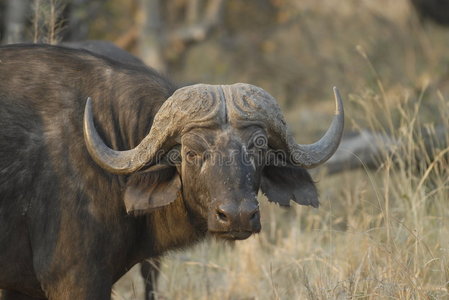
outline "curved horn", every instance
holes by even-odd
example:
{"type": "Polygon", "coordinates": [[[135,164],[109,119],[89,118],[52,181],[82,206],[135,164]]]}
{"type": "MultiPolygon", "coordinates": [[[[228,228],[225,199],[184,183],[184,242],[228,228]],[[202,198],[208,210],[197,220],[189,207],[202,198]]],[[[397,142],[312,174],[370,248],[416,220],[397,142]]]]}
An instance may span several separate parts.
{"type": "Polygon", "coordinates": [[[188,130],[192,125],[205,124],[212,122],[217,118],[223,119],[224,109],[220,104],[219,97],[215,91],[209,86],[200,84],[179,89],[169,98],[167,99],[156,114],[150,131],[144,139],[133,149],[124,151],[119,151],[109,148],[103,141],[96,130],[94,125],[92,109],[92,102],[90,98],[87,99],[84,116],[84,137],[87,148],[91,156],[98,165],[110,172],[116,174],[130,174],[140,169],[146,165],[153,165],[160,162],[166,152],[176,144],[176,139],[183,130],[188,130]]]}
{"type": "Polygon", "coordinates": [[[84,123],[83,125],[84,137],[87,148],[91,156],[98,165],[108,171],[115,174],[129,174],[139,169],[143,165],[139,162],[135,160],[139,152],[137,149],[140,145],[131,150],[123,151],[117,151],[110,148],[104,143],[95,128],[93,119],[92,104],[91,97],[87,98],[84,115],[84,123]]]}
{"type": "Polygon", "coordinates": [[[290,133],[287,142],[288,140],[288,147],[290,154],[290,159],[292,163],[306,168],[313,168],[325,162],[334,154],[338,147],[343,133],[344,125],[344,114],[343,103],[338,90],[335,86],[333,89],[335,97],[336,109],[332,122],[329,128],[320,140],[312,144],[306,145],[296,144],[293,139],[290,133]]]}
{"type": "Polygon", "coordinates": [[[232,95],[227,97],[229,99],[228,103],[230,108],[228,112],[230,119],[237,120],[240,122],[262,122],[266,128],[268,136],[268,143],[271,148],[285,151],[286,159],[294,165],[306,168],[312,168],[321,164],[331,157],[336,150],[340,142],[343,131],[344,123],[344,114],[342,100],[336,87],[334,87],[336,106],[336,112],[330,127],[322,138],[318,141],[309,145],[302,145],[296,143],[293,136],[289,131],[281,111],[277,102],[269,93],[258,87],[242,83],[229,86],[225,89],[225,94],[232,95]]]}

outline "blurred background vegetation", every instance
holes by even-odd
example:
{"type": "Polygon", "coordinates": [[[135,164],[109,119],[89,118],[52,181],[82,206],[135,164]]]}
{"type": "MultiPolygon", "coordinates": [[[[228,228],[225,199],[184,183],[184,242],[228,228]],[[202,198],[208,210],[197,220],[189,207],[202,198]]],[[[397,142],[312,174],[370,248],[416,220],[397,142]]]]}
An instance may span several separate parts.
{"type": "MultiPolygon", "coordinates": [[[[313,141],[328,127],[333,109],[331,86],[338,86],[345,100],[347,136],[366,130],[388,135],[394,142],[392,148],[380,148],[382,159],[375,169],[358,169],[331,176],[323,168],[313,172],[321,193],[322,207],[318,210],[301,207],[284,210],[269,204],[261,196],[263,232],[256,237],[231,245],[210,241],[191,250],[168,255],[163,262],[157,297],[166,299],[449,299],[449,168],[448,164],[449,76],[449,0],[128,0],[0,0],[0,30],[2,43],[23,42],[57,43],[84,40],[108,40],[139,57],[180,84],[246,82],[260,86],[277,98],[298,141],[304,144],[313,141]],[[430,145],[422,133],[423,128],[435,136],[430,145]]],[[[142,299],[142,281],[134,269],[114,288],[114,299],[142,299]]],[[[353,161],[360,159],[351,152],[353,161]]]]}
{"type": "MultiPolygon", "coordinates": [[[[376,86],[379,75],[387,86],[404,84],[418,90],[430,82],[439,88],[445,84],[449,75],[449,55],[445,48],[434,47],[447,42],[447,30],[436,26],[428,26],[419,21],[408,0],[391,1],[349,0],[343,1],[323,0],[319,1],[305,0],[167,0],[0,0],[1,26],[0,30],[2,43],[23,42],[41,42],[54,43],[85,40],[107,40],[138,56],[151,66],[167,74],[181,84],[197,82],[218,83],[249,82],[263,87],[275,96],[286,107],[329,98],[331,85],[337,85],[346,93],[356,93],[368,85],[376,86]]],[[[447,7],[440,7],[439,12],[447,7]]]]}
{"type": "Polygon", "coordinates": [[[419,90],[430,81],[439,87],[446,82],[449,72],[449,61],[446,49],[434,46],[447,43],[447,31],[441,27],[424,25],[418,19],[408,0],[391,1],[349,0],[342,1],[282,0],[126,0],[0,0],[2,43],[23,42],[41,42],[54,43],[85,40],[107,40],[140,57],[151,66],[166,73],[180,83],[204,82],[213,83],[249,82],[263,87],[276,96],[282,104],[289,107],[299,103],[305,103],[329,98],[331,85],[340,86],[344,93],[355,93],[365,88],[367,84],[376,85],[377,76],[381,76],[386,85],[405,84],[419,90]],[[370,65],[375,66],[376,72],[370,71],[370,65]]]}

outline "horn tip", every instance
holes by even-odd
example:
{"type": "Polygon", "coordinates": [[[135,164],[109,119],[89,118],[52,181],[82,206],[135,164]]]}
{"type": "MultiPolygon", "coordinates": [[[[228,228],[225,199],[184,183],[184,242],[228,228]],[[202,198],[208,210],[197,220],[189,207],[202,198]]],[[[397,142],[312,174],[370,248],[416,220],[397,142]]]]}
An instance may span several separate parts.
{"type": "Polygon", "coordinates": [[[92,101],[91,97],[87,97],[85,105],[85,114],[88,113],[92,110],[92,101]]]}
{"type": "Polygon", "coordinates": [[[339,91],[337,87],[335,86],[333,86],[333,90],[335,98],[336,106],[335,114],[338,115],[342,114],[343,112],[343,102],[339,91]]]}

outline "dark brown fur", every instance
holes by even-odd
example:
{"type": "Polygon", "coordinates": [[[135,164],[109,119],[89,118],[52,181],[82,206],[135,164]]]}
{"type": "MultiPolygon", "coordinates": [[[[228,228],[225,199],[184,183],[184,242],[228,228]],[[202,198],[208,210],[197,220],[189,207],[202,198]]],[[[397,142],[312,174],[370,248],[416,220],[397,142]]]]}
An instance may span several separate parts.
{"type": "MultiPolygon", "coordinates": [[[[133,65],[139,67],[147,67],[140,59],[109,42],[98,40],[87,40],[89,41],[84,41],[65,43],[62,45],[64,46],[77,49],[84,49],[107,58],[124,64],[133,65]]],[[[155,294],[158,276],[159,273],[160,259],[156,257],[156,259],[141,261],[141,272],[145,287],[145,299],[150,300],[155,299],[155,294]]],[[[173,170],[169,169],[164,172],[153,173],[142,176],[137,175],[132,177],[128,180],[128,184],[144,185],[155,184],[161,179],[163,181],[168,180],[173,170]]]]}
{"type": "Polygon", "coordinates": [[[82,118],[86,97],[91,96],[95,101],[96,123],[105,140],[115,149],[126,149],[134,146],[145,136],[160,105],[170,96],[174,89],[170,82],[147,68],[126,66],[79,51],[56,47],[10,46],[0,50],[0,169],[0,269],[0,288],[18,290],[29,295],[62,299],[109,299],[111,285],[135,263],[159,253],[195,242],[205,232],[204,228],[192,228],[192,223],[181,199],[151,215],[151,218],[127,216],[124,210],[122,196],[123,186],[119,177],[108,174],[93,163],[85,149],[82,133],[82,118]]]}

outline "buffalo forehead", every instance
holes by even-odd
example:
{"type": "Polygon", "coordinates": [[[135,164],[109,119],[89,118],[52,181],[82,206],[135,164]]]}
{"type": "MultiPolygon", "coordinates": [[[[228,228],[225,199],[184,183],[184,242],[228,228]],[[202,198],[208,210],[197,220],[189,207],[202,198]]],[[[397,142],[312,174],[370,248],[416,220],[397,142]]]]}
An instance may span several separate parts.
{"type": "Polygon", "coordinates": [[[182,143],[196,148],[203,148],[204,150],[212,148],[221,149],[236,149],[240,150],[241,148],[246,146],[257,131],[264,132],[258,127],[253,126],[247,127],[234,127],[229,125],[225,126],[208,128],[193,128],[182,137],[182,143]]]}
{"type": "Polygon", "coordinates": [[[276,102],[267,92],[260,88],[249,84],[238,83],[231,85],[216,85],[198,84],[178,89],[172,97],[176,98],[176,103],[179,112],[189,119],[186,126],[189,131],[192,128],[204,125],[209,126],[226,124],[230,124],[235,127],[242,127],[254,124],[263,126],[262,120],[268,118],[276,118],[283,120],[282,115],[276,102]]]}

